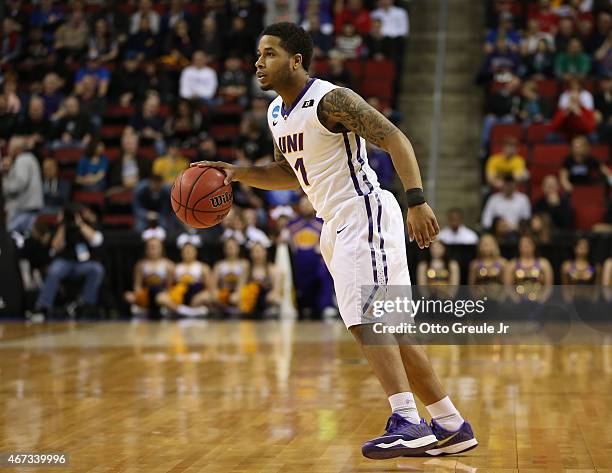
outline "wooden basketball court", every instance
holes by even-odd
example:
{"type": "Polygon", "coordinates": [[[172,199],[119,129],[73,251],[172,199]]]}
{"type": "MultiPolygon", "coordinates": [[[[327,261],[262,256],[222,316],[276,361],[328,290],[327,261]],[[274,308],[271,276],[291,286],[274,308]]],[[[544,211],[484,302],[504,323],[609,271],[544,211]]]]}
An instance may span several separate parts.
{"type": "Polygon", "coordinates": [[[62,452],[70,455],[70,467],[62,469],[24,468],[5,471],[287,473],[414,472],[587,472],[612,473],[612,346],[547,347],[543,346],[441,346],[428,348],[436,368],[464,416],[471,421],[481,446],[474,450],[452,457],[373,461],[361,457],[361,443],[382,432],[389,410],[387,400],[342,324],[274,322],[266,323],[171,322],[153,323],[125,323],[20,325],[0,325],[0,452],[62,452]]]}

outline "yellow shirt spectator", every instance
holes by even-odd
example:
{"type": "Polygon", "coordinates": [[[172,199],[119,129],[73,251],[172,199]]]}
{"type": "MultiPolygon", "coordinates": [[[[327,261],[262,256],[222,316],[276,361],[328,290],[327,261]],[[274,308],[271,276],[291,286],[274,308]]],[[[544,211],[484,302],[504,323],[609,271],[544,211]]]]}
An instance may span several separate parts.
{"type": "Polygon", "coordinates": [[[190,161],[184,157],[179,155],[170,155],[170,154],[155,159],[152,170],[153,174],[160,175],[163,179],[165,185],[172,185],[179,174],[189,166],[190,161]]]}
{"type": "Polygon", "coordinates": [[[485,168],[487,182],[494,190],[499,190],[503,183],[504,176],[508,175],[512,175],[515,181],[519,182],[524,180],[528,177],[525,158],[517,153],[517,145],[516,140],[512,138],[507,138],[501,152],[493,155],[488,158],[485,168]]]}

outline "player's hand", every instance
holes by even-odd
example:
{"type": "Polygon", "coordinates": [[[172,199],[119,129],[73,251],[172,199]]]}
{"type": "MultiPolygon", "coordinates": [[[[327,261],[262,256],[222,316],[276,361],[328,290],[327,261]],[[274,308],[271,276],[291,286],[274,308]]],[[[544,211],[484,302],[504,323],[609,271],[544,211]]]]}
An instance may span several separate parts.
{"type": "Polygon", "coordinates": [[[190,167],[212,167],[221,170],[226,176],[223,184],[227,185],[234,181],[239,181],[239,167],[225,162],[211,161],[199,161],[199,162],[190,163],[190,167]]]}
{"type": "Polygon", "coordinates": [[[426,202],[408,209],[407,220],[408,232],[410,241],[416,241],[420,249],[428,247],[436,238],[440,230],[437,220],[432,210],[426,202]]]}

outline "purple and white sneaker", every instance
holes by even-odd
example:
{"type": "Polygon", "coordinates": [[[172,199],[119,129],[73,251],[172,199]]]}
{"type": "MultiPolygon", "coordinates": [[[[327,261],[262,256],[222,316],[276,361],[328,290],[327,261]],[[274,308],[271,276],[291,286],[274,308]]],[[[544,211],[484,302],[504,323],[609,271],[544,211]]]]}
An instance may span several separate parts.
{"type": "Polygon", "coordinates": [[[437,445],[433,448],[425,451],[426,456],[433,456],[453,454],[465,452],[474,448],[478,445],[470,424],[466,421],[462,424],[460,428],[455,431],[449,431],[440,426],[435,419],[432,419],[431,426],[433,432],[438,440],[437,445]]]}
{"type": "Polygon", "coordinates": [[[398,414],[394,413],[388,420],[384,434],[365,443],[362,447],[362,454],[366,457],[372,459],[386,459],[427,452],[426,451],[437,445],[437,439],[431,428],[423,418],[419,424],[413,424],[398,414]]]}

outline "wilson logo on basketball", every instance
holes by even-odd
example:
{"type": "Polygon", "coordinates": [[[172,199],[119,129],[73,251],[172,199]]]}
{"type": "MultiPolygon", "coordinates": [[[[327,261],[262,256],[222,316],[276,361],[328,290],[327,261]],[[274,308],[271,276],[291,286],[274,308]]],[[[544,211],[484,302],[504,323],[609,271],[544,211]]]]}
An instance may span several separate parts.
{"type": "Polygon", "coordinates": [[[224,204],[228,203],[232,201],[232,194],[228,192],[223,193],[223,194],[215,196],[211,198],[211,204],[213,208],[216,208],[224,204]]]}

